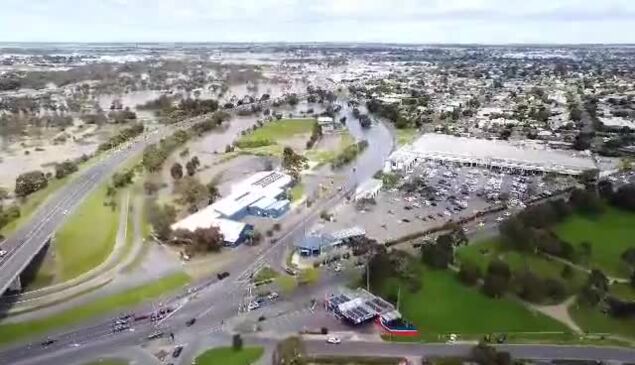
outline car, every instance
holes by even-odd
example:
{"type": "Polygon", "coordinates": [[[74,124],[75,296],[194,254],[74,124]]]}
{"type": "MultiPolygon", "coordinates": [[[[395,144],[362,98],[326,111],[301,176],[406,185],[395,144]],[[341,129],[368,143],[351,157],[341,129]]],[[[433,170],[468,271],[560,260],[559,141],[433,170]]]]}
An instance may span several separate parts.
{"type": "Polygon", "coordinates": [[[196,318],[191,318],[190,320],[186,321],[186,326],[189,327],[196,323],[196,318]]]}
{"type": "Polygon", "coordinates": [[[280,295],[276,292],[272,292],[268,295],[268,299],[270,300],[274,300],[278,298],[279,296],[280,295]]]}
{"type": "Polygon", "coordinates": [[[147,336],[148,341],[149,340],[152,340],[160,338],[164,336],[164,332],[158,331],[147,336]]]}
{"type": "Polygon", "coordinates": [[[332,344],[339,344],[341,343],[341,339],[337,337],[328,337],[326,341],[327,343],[332,344]]]}
{"type": "Polygon", "coordinates": [[[41,344],[42,347],[47,347],[55,343],[57,341],[53,339],[48,339],[44,341],[41,344]]]}
{"type": "Polygon", "coordinates": [[[251,302],[250,302],[247,309],[249,310],[247,311],[252,311],[257,309],[261,306],[260,305],[258,302],[254,301],[251,302]]]}
{"type": "Polygon", "coordinates": [[[7,252],[6,250],[0,250],[0,258],[6,256],[7,252]]]}
{"type": "Polygon", "coordinates": [[[404,223],[408,223],[412,222],[410,220],[406,218],[402,218],[401,222],[402,221],[404,223]]]}
{"type": "Polygon", "coordinates": [[[292,276],[298,275],[297,274],[296,270],[293,269],[289,267],[286,267],[285,270],[286,273],[292,276]]]}
{"type": "Polygon", "coordinates": [[[335,272],[339,272],[342,271],[342,266],[338,264],[338,265],[335,266],[334,269],[335,272]]]}
{"type": "Polygon", "coordinates": [[[230,275],[229,272],[225,272],[227,271],[219,273],[217,275],[218,280],[222,280],[224,279],[230,275]]]}
{"type": "Polygon", "coordinates": [[[176,347],[173,352],[172,355],[173,358],[177,358],[181,355],[183,348],[184,347],[180,345],[176,347]]]}

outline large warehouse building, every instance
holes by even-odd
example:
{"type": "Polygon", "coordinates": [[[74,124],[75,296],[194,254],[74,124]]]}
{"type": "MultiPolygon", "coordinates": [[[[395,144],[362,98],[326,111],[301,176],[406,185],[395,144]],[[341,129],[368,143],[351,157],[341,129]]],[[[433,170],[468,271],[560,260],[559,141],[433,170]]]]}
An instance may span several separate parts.
{"type": "Polygon", "coordinates": [[[424,160],[442,161],[482,167],[504,169],[521,172],[550,172],[569,175],[578,175],[584,171],[597,168],[591,157],[560,150],[553,150],[527,142],[517,142],[459,137],[441,134],[425,134],[411,144],[406,145],[393,153],[387,162],[386,170],[397,170],[408,169],[417,162],[424,160]]]}
{"type": "Polygon", "coordinates": [[[286,191],[293,183],[291,176],[277,171],[264,171],[255,174],[233,186],[230,194],[205,208],[185,218],[171,226],[172,230],[183,229],[193,231],[199,228],[208,228],[212,226],[218,227],[225,239],[225,243],[232,246],[239,244],[247,238],[253,229],[251,226],[239,221],[247,215],[253,215],[276,218],[285,213],[290,208],[290,201],[284,197],[286,191]]]}

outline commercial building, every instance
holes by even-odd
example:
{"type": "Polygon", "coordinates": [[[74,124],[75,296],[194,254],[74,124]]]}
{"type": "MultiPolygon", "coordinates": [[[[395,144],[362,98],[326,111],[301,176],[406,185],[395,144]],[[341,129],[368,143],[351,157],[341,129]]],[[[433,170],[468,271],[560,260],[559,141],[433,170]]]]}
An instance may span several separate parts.
{"type": "Polygon", "coordinates": [[[311,233],[302,238],[301,240],[295,243],[296,249],[300,255],[305,257],[314,256],[318,256],[347,243],[350,239],[363,236],[366,234],[365,230],[360,227],[353,227],[341,230],[331,233],[311,233]]]}
{"type": "Polygon", "coordinates": [[[625,128],[631,130],[635,130],[635,121],[631,120],[621,117],[600,117],[600,121],[606,129],[615,130],[621,130],[625,128]]]}
{"type": "Polygon", "coordinates": [[[406,170],[412,167],[415,163],[426,160],[442,161],[471,166],[477,166],[496,169],[508,170],[512,172],[533,172],[544,173],[549,172],[570,175],[578,175],[584,171],[596,168],[595,163],[590,156],[561,150],[552,150],[544,146],[540,146],[535,143],[526,141],[517,142],[459,137],[441,134],[425,134],[411,144],[406,145],[391,154],[385,170],[406,170]]]}
{"type": "Polygon", "coordinates": [[[292,177],[281,172],[275,171],[264,171],[253,175],[232,187],[231,193],[227,196],[219,200],[212,205],[214,210],[222,215],[222,217],[235,220],[240,219],[249,214],[264,216],[278,217],[284,213],[290,207],[290,201],[286,199],[282,198],[288,188],[292,185],[293,181],[292,177]]]}
{"type": "Polygon", "coordinates": [[[336,314],[343,319],[350,323],[357,325],[367,322],[374,319],[383,314],[396,311],[394,306],[390,303],[375,295],[363,289],[352,290],[341,287],[338,291],[327,296],[325,300],[326,309],[336,314]]]}
{"type": "Polygon", "coordinates": [[[320,125],[322,132],[327,134],[329,133],[333,133],[341,130],[342,129],[342,125],[338,122],[336,123],[334,119],[330,117],[326,116],[322,116],[317,118],[317,122],[319,126],[320,125]]]}
{"type": "Polygon", "coordinates": [[[253,230],[252,226],[239,221],[247,215],[251,214],[266,217],[278,218],[290,208],[290,201],[284,197],[286,190],[292,185],[293,180],[289,175],[276,171],[263,171],[255,174],[233,186],[230,194],[205,208],[185,218],[171,226],[172,230],[183,229],[193,231],[199,228],[208,228],[212,226],[218,227],[223,236],[227,245],[234,246],[239,244],[245,240],[253,230]]]}

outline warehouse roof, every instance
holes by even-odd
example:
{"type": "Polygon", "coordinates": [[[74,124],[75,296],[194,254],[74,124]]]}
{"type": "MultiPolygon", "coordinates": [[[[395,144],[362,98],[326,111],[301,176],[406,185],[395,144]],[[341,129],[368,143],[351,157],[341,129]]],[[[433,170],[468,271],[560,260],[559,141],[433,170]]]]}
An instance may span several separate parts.
{"type": "Polygon", "coordinates": [[[395,152],[392,157],[393,161],[414,157],[441,159],[459,162],[472,162],[485,164],[517,166],[554,171],[566,170],[571,171],[582,171],[596,168],[594,162],[590,157],[559,150],[553,150],[524,141],[516,142],[459,137],[441,134],[424,134],[411,145],[407,145],[395,152]]]}
{"type": "Polygon", "coordinates": [[[218,227],[221,234],[223,234],[225,242],[234,243],[238,241],[242,232],[246,228],[246,224],[241,222],[220,218],[218,213],[213,210],[211,205],[191,215],[172,225],[171,229],[175,230],[180,229],[185,229],[191,231],[201,228],[218,227]]]}

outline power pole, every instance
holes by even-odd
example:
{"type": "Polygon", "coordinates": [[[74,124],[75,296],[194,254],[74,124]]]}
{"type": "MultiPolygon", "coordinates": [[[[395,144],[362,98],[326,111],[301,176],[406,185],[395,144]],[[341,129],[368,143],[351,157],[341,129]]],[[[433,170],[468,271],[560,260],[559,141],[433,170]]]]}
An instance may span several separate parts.
{"type": "Polygon", "coordinates": [[[369,285],[370,287],[369,280],[369,269],[370,257],[367,261],[366,268],[366,289],[369,293],[370,291],[369,285]]]}

